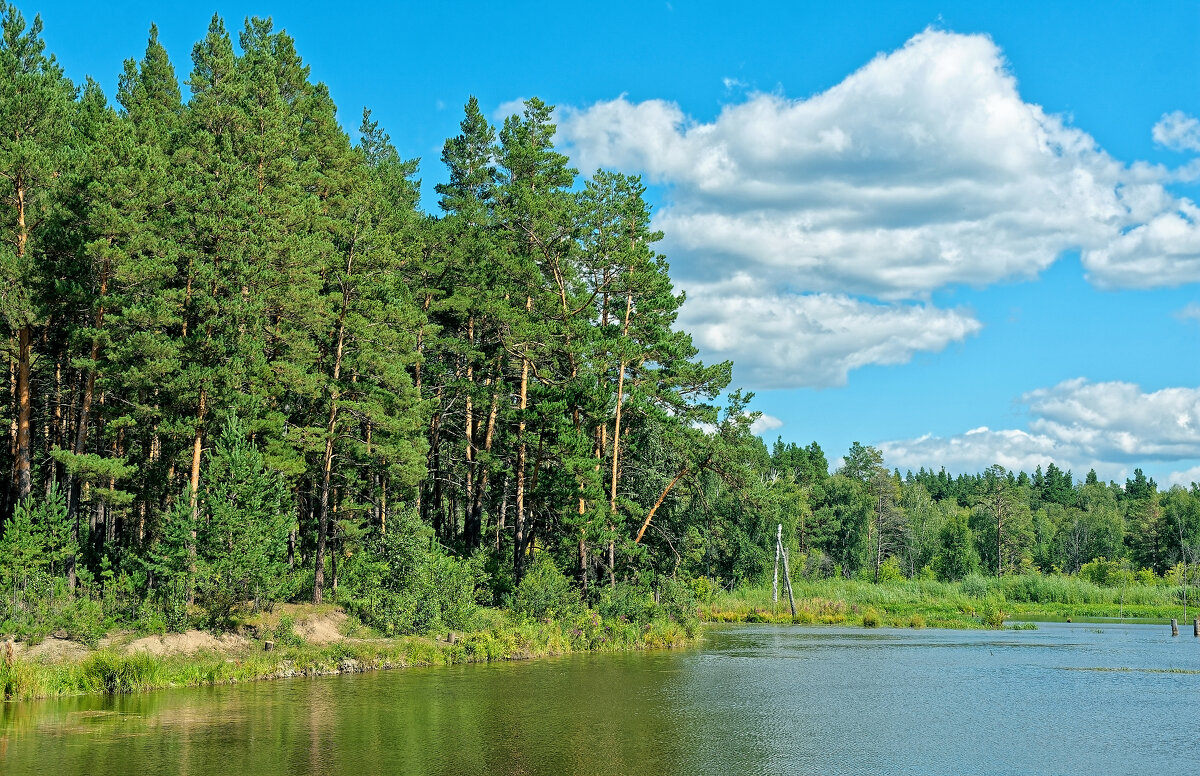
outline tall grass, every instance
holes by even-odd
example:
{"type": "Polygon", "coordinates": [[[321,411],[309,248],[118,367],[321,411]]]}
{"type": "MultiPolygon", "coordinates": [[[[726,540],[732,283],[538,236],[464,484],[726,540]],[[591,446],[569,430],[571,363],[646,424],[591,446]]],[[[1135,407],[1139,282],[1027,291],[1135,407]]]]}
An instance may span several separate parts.
{"type": "Polygon", "coordinates": [[[1100,586],[1082,578],[1057,575],[1028,574],[997,578],[974,575],[959,582],[912,580],[876,584],[868,581],[840,579],[803,579],[793,582],[797,613],[793,619],[786,597],[774,603],[769,585],[740,588],[715,594],[701,609],[701,619],[720,622],[786,622],[832,624],[881,624],[899,627],[996,627],[1005,620],[1026,616],[1123,616],[1165,619],[1176,615],[1183,599],[1180,587],[1134,584],[1123,587],[1100,586]]]}

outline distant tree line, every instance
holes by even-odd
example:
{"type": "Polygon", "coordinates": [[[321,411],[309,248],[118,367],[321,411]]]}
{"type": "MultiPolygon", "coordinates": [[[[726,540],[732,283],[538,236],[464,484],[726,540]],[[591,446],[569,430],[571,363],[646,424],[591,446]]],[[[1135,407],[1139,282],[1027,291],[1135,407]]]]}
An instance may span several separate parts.
{"type": "Polygon", "coordinates": [[[854,443],[836,472],[828,475],[825,458],[815,443],[806,448],[777,441],[770,457],[771,479],[803,483],[807,498],[793,520],[798,545],[807,565],[822,574],[865,575],[871,578],[932,576],[953,581],[975,573],[1002,575],[1030,572],[1078,574],[1095,561],[1117,565],[1131,574],[1140,571],[1161,575],[1182,564],[1191,568],[1200,558],[1200,486],[1173,487],[1164,492],[1138,468],[1124,484],[1100,482],[1094,470],[1078,481],[1052,463],[1029,474],[992,466],[980,474],[951,476],[945,471],[889,472],[878,449],[854,443]]]}

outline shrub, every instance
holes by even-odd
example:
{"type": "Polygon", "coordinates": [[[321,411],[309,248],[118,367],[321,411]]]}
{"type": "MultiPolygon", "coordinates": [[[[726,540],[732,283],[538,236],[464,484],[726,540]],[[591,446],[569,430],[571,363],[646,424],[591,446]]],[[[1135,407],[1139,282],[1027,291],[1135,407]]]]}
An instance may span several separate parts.
{"type": "Polygon", "coordinates": [[[906,579],[901,569],[899,559],[894,556],[888,558],[880,565],[879,574],[879,582],[902,582],[906,579]]]}
{"type": "Polygon", "coordinates": [[[661,613],[681,624],[688,632],[689,637],[698,625],[698,603],[691,586],[686,583],[669,578],[662,580],[659,595],[661,613]]]}
{"type": "Polygon", "coordinates": [[[423,633],[446,628],[461,630],[470,630],[479,609],[477,602],[482,560],[452,558],[437,547],[431,548],[431,534],[412,514],[397,519],[396,527],[373,548],[368,548],[357,561],[347,580],[352,593],[346,607],[364,623],[388,635],[423,633]]]}
{"type": "Polygon", "coordinates": [[[698,602],[706,604],[711,604],[716,594],[722,589],[719,585],[705,576],[701,576],[690,580],[690,585],[694,596],[698,602]]]}
{"type": "Polygon", "coordinates": [[[982,622],[986,627],[994,629],[999,629],[1003,627],[1005,613],[997,601],[988,600],[984,604],[981,610],[980,615],[982,622]]]}
{"type": "Polygon", "coordinates": [[[293,647],[301,646],[303,642],[302,638],[295,632],[293,618],[288,615],[282,615],[277,625],[270,634],[273,640],[280,646],[293,647]]]}
{"type": "Polygon", "coordinates": [[[875,628],[881,626],[881,618],[879,612],[872,607],[868,607],[863,611],[862,618],[863,627],[875,628]]]}
{"type": "Polygon", "coordinates": [[[604,587],[600,594],[600,598],[596,608],[601,617],[607,620],[621,620],[638,624],[649,622],[653,616],[655,607],[652,595],[647,588],[623,581],[612,587],[604,587]]]}
{"type": "Polygon", "coordinates": [[[579,591],[565,575],[557,568],[549,557],[542,555],[517,586],[512,606],[514,613],[532,619],[548,619],[569,620],[581,612],[583,605],[579,591]]]}

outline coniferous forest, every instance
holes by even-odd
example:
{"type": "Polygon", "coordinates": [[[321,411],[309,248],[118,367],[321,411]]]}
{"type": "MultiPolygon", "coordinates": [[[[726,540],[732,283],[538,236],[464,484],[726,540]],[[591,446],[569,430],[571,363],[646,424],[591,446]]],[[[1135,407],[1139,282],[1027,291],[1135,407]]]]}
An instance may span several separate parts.
{"type": "Polygon", "coordinates": [[[683,597],[770,578],[779,523],[795,577],[930,578],[1084,573],[1101,585],[1123,573],[1150,581],[1195,562],[1200,543],[1200,489],[1161,491],[1139,471],[1124,484],[1077,478],[1052,464],[1031,474],[993,467],[978,475],[890,471],[878,450],[855,444],[834,474],[819,445],[765,444],[751,433],[751,396],[730,388],[732,364],[705,364],[675,321],[684,296],[673,287],[640,179],[612,170],[579,173],[555,146],[552,107],[535,99],[494,127],[470,97],[458,133],[443,145],[436,203],[421,203],[417,161],[403,159],[368,111],[351,123],[307,69],[290,36],[257,17],[232,31],[216,16],[186,63],[169,58],[152,27],[144,54],[126,61],[113,103],[95,82],[71,83],[41,40],[41,23],[0,2],[0,342],[7,370],[0,408],[9,443],[0,448],[0,630],[15,631],[58,616],[107,622],[228,622],[239,612],[283,601],[335,601],[389,634],[458,626],[471,606],[523,604],[544,615],[565,599],[600,604],[622,596],[683,597]]]}

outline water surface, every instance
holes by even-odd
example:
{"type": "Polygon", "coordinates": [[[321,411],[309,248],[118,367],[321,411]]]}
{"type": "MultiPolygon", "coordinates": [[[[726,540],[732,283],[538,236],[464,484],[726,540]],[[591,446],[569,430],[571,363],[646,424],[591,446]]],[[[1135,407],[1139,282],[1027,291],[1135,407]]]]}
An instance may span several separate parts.
{"type": "Polygon", "coordinates": [[[0,774],[173,773],[272,776],[276,774],[658,774],[1135,774],[1194,757],[1199,740],[1194,693],[1200,686],[1200,641],[1188,635],[1172,639],[1167,626],[1042,624],[1037,631],[972,632],[745,626],[708,630],[701,646],[684,651],[572,657],[493,665],[419,669],[144,694],[9,704],[0,711],[0,774]]]}

